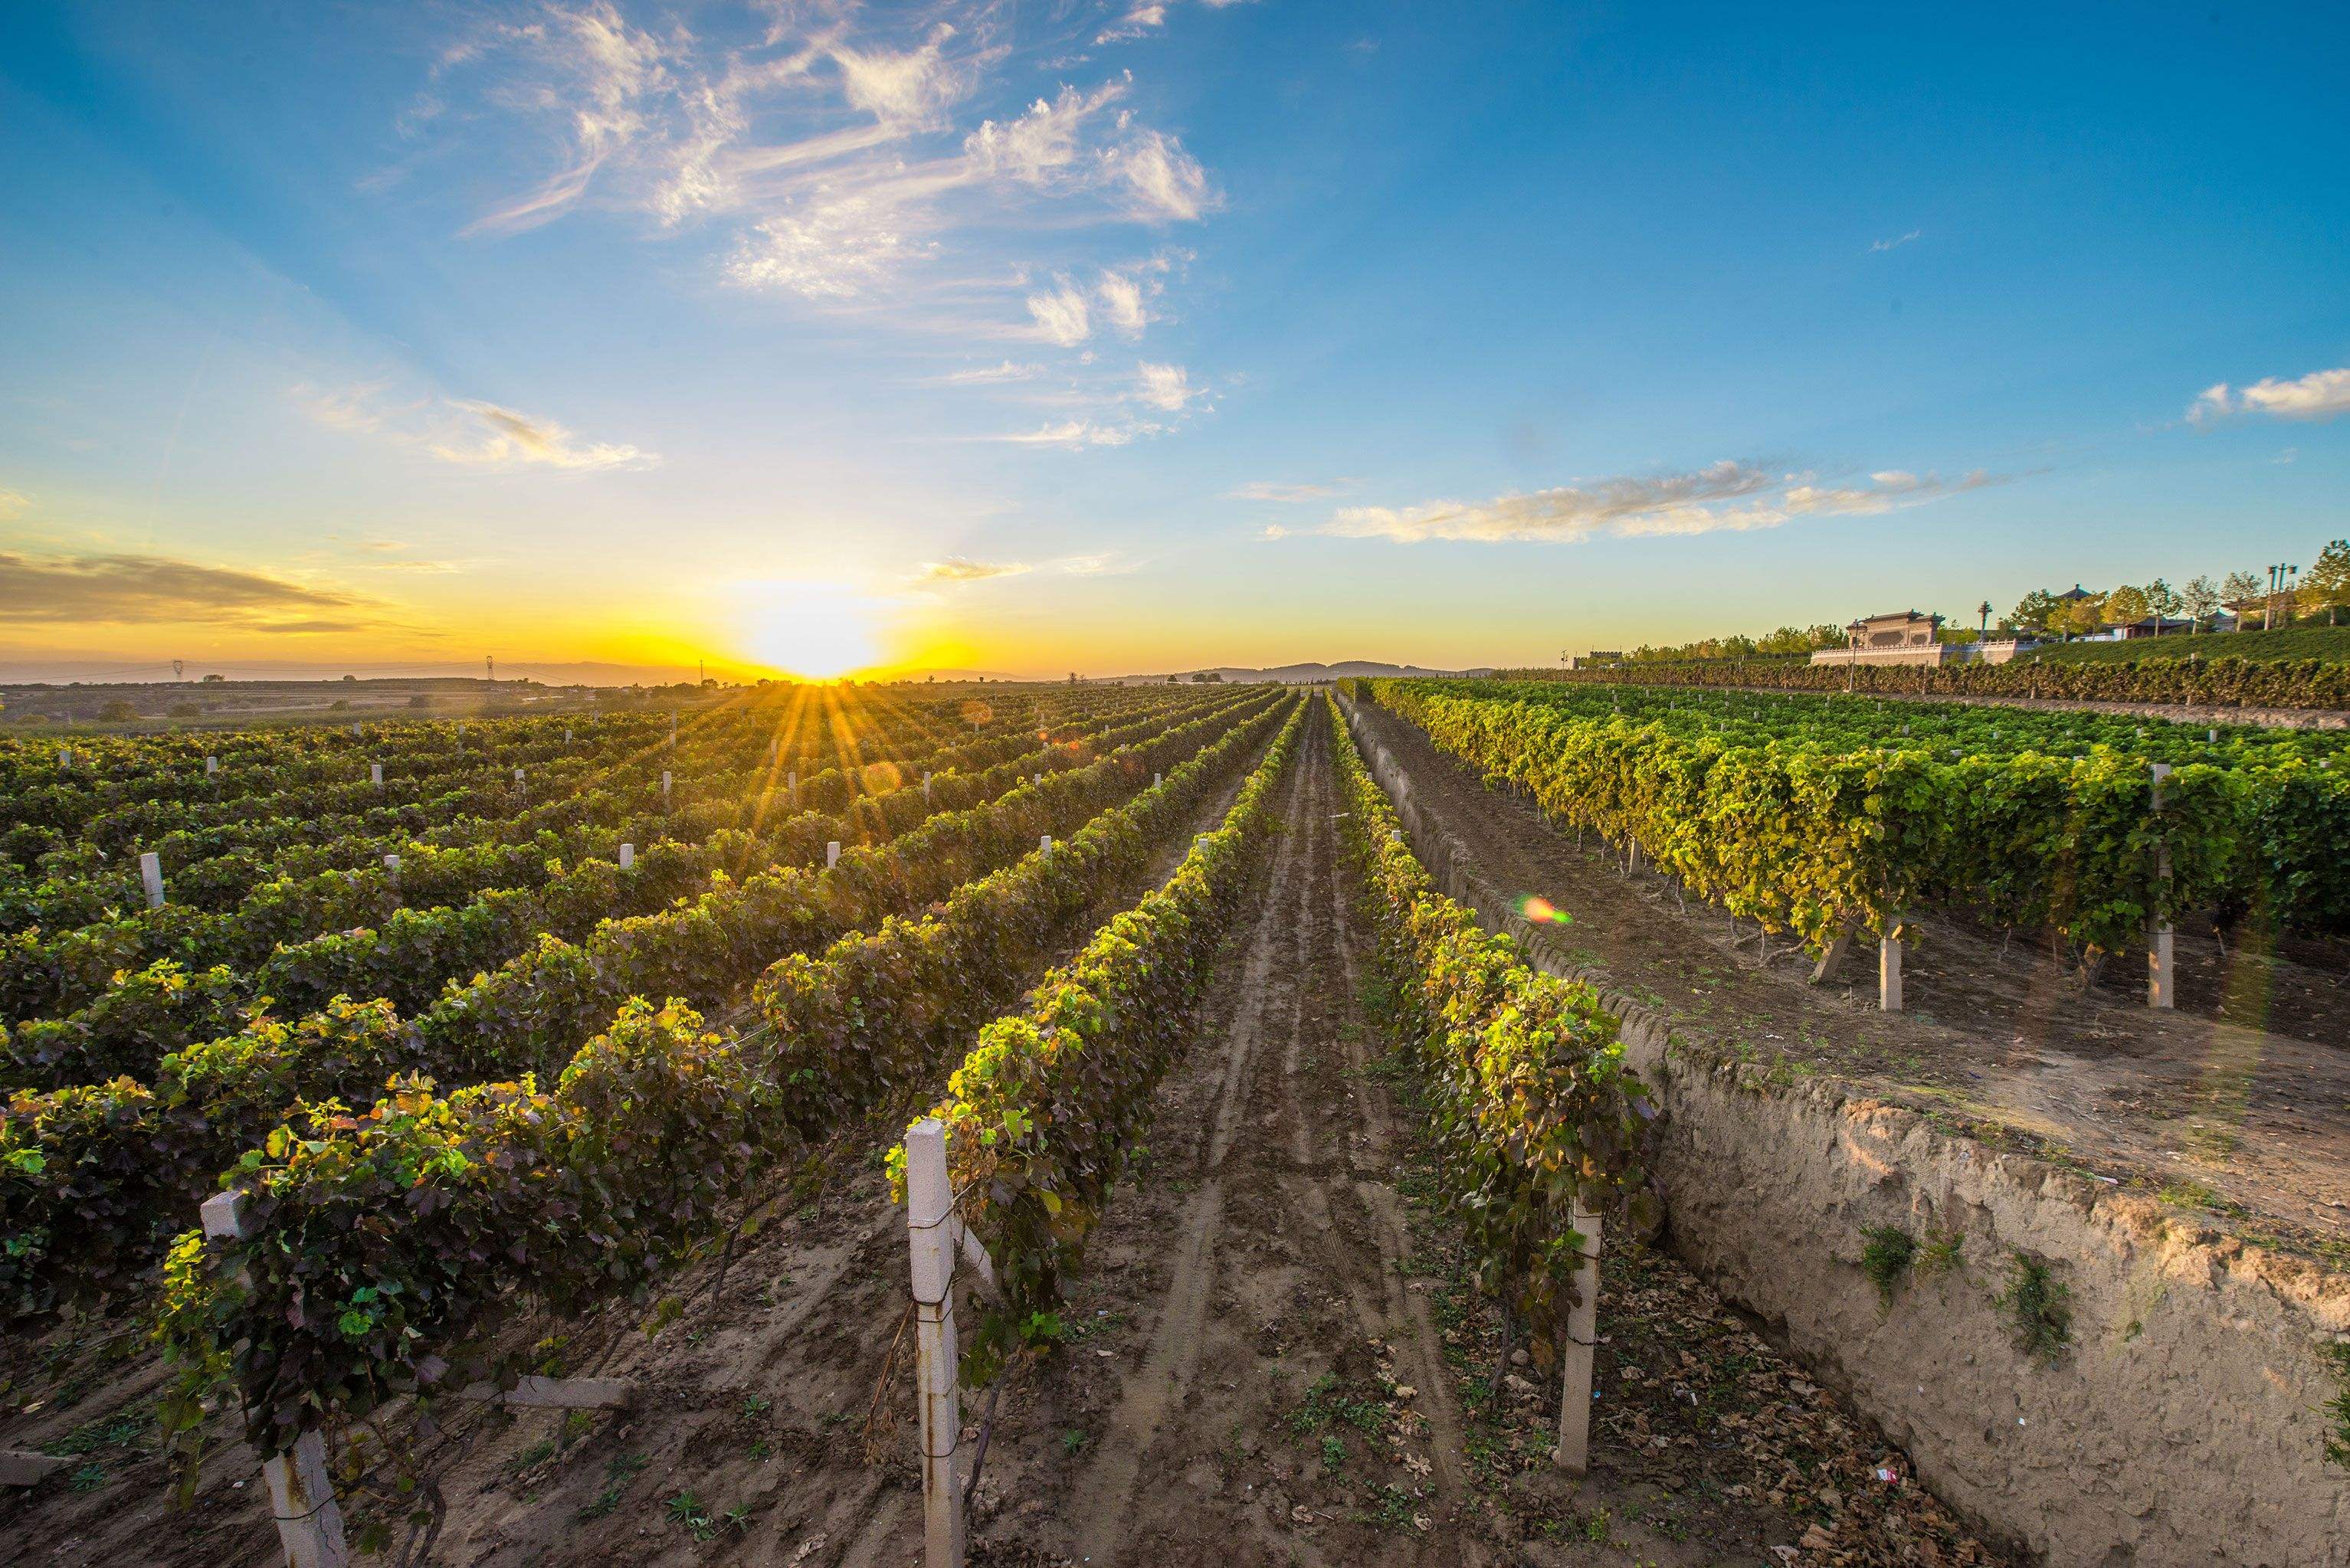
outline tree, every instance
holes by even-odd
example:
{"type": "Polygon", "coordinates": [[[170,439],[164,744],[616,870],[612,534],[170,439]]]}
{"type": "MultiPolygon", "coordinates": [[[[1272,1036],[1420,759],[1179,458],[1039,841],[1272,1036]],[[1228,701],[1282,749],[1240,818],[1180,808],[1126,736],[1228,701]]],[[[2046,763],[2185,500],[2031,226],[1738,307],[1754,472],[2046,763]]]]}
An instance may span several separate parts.
{"type": "Polygon", "coordinates": [[[2220,603],[2221,591],[2208,575],[2199,575],[2189,582],[2178,595],[2179,607],[2185,610],[2190,620],[2190,634],[2199,631],[2203,620],[2212,615],[2220,603]]]}
{"type": "Polygon", "coordinates": [[[2148,604],[2155,616],[2155,636],[2162,635],[2164,620],[2176,613],[2180,607],[2178,593],[2164,578],[2157,577],[2148,584],[2145,591],[2148,604]]]}
{"type": "Polygon", "coordinates": [[[1987,634],[1990,617],[1992,613],[1992,607],[1986,597],[1979,606],[1979,638],[1987,634]]]}
{"type": "Polygon", "coordinates": [[[2020,628],[2036,631],[2064,629],[2059,618],[2064,604],[2047,590],[2034,590],[2021,600],[2012,613],[2012,618],[2020,628]]]}
{"type": "Polygon", "coordinates": [[[2105,607],[2107,596],[2092,594],[2076,599],[2064,601],[2063,628],[2067,633],[2091,634],[2100,629],[2106,622],[2105,607]]]}
{"type": "Polygon", "coordinates": [[[2106,596],[2101,607],[2101,624],[2130,625],[2146,618],[2150,612],[2150,597],[2146,590],[2126,584],[2118,587],[2106,596]]]}
{"type": "Polygon", "coordinates": [[[2350,539],[2336,539],[2324,545],[2303,581],[2300,595],[2302,611],[2314,616],[2320,608],[2326,612],[2328,626],[2338,625],[2338,612],[2350,603],[2350,539]]]}
{"type": "Polygon", "coordinates": [[[99,710],[99,717],[102,722],[136,722],[140,715],[131,702],[123,699],[115,699],[105,703],[99,710]]]}
{"type": "Polygon", "coordinates": [[[2262,576],[2241,570],[2229,573],[2220,588],[2223,603],[2238,611],[2237,629],[2243,629],[2244,618],[2241,607],[2265,597],[2266,587],[2262,576]]]}

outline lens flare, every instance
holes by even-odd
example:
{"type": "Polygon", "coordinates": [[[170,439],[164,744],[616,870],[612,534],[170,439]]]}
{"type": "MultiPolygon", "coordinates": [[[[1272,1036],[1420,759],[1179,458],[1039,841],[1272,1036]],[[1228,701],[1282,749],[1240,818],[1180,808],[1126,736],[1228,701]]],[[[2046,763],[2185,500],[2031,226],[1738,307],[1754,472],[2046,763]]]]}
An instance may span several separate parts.
{"type": "Polygon", "coordinates": [[[1514,904],[1515,913],[1531,923],[1565,925],[1571,924],[1572,917],[1538,895],[1523,895],[1516,899],[1514,904]]]}

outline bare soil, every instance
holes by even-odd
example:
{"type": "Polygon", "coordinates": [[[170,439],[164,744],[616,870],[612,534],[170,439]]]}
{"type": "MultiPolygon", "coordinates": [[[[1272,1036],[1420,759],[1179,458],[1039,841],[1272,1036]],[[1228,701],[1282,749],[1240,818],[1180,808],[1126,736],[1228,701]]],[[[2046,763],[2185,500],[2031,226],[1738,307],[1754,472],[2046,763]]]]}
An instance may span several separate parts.
{"type": "Polygon", "coordinates": [[[1420,805],[1465,841],[1479,867],[1497,883],[1544,897],[1573,917],[1559,939],[1582,967],[1665,1015],[1678,1043],[1707,1054],[1763,1063],[1791,1077],[1831,1074],[1981,1137],[2159,1198],[2189,1220],[2339,1266],[2350,1262],[2350,970],[2338,944],[2300,943],[2268,951],[2241,940],[2223,947],[2207,925],[2177,933],[2178,1008],[2163,1013],[2144,1005],[2144,956],[2117,954],[2085,994],[2072,966],[2030,938],[1980,930],[1931,912],[1912,919],[1904,963],[1905,1013],[1877,1011],[1875,951],[1853,951],[1828,982],[1813,985],[1811,958],[1693,898],[1645,867],[1628,874],[1614,848],[1550,824],[1532,804],[1489,788],[1409,723],[1366,704],[1367,721],[1409,774],[1420,805]]]}
{"type": "MultiPolygon", "coordinates": [[[[1287,798],[1288,822],[1252,919],[1234,931],[1187,1053],[1169,1076],[1133,1184],[1116,1198],[1069,1292],[1061,1345],[1014,1368],[999,1394],[974,1511],[972,1560],[995,1564],[2007,1563],[1911,1480],[1906,1458],[1669,1257],[1612,1239],[1603,1268],[1593,1473],[1577,1481],[1554,1466],[1556,1387],[1505,1356],[1441,1210],[1412,1077],[1380,1023],[1379,992],[1340,855],[1327,732],[1314,725],[1287,798]]],[[[891,1128],[878,1123],[830,1170],[779,1188],[776,1217],[722,1267],[713,1260],[678,1282],[682,1314],[653,1338],[626,1308],[566,1330],[563,1370],[635,1378],[634,1409],[594,1415],[483,1410],[399,1442],[427,1478],[421,1494],[376,1504],[403,1562],[477,1564],[761,1563],[822,1568],[919,1561],[920,1526],[903,1220],[879,1172],[891,1128]]],[[[78,1493],[63,1478],[0,1499],[0,1561],[68,1563],[268,1562],[274,1543],[250,1454],[227,1442],[207,1465],[191,1512],[165,1512],[161,1464],[108,1423],[139,1416],[151,1373],[84,1361],[80,1400],[47,1430],[88,1429],[98,1479],[78,1493]]],[[[983,1394],[965,1403],[973,1439],[989,1405],[983,1394]]]]}

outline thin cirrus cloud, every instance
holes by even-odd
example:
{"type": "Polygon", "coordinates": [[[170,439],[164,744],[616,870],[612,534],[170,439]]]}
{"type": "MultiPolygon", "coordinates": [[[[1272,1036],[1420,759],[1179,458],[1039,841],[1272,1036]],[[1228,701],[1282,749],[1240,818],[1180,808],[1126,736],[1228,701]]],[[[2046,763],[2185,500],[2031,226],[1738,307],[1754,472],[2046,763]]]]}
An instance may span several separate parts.
{"type": "Polygon", "coordinates": [[[1144,361],[1139,364],[1137,399],[1148,406],[1170,413],[1180,412],[1202,394],[1190,384],[1187,371],[1181,366],[1144,361]]]}
{"type": "Polygon", "coordinates": [[[561,423],[480,400],[421,398],[388,405],[381,399],[387,384],[380,380],[322,390],[306,385],[294,388],[295,400],[314,421],[328,428],[377,435],[455,465],[496,470],[516,470],[538,467],[580,472],[645,468],[658,463],[659,456],[629,443],[584,441],[561,423]]]}
{"type": "MultiPolygon", "coordinates": [[[[1166,26],[1170,5],[1159,0],[1133,0],[1118,19],[1100,30],[1092,40],[1097,47],[1146,36],[1166,26]]],[[[1201,0],[1209,9],[1222,9],[1245,2],[1242,0],[1201,0]]]]}
{"type": "Polygon", "coordinates": [[[1227,498],[1252,502],[1301,504],[1331,498],[1344,493],[1352,482],[1331,483],[1308,483],[1252,482],[1227,493],[1227,498]]]}
{"type": "Polygon", "coordinates": [[[2210,387],[2196,397],[2187,414],[2191,423],[2210,423],[2231,416],[2254,415],[2304,421],[2326,421],[2350,411],[2350,367],[2312,372],[2293,379],[2268,378],[2237,389],[2223,382],[2210,387]]]}
{"type": "Polygon", "coordinates": [[[1922,229],[1915,229],[1895,237],[1879,239],[1872,243],[1869,249],[1872,254],[1880,254],[1892,251],[1917,241],[1922,236],[1922,229]]]}
{"type": "Polygon", "coordinates": [[[1066,556],[1035,564],[1021,562],[985,562],[954,555],[921,565],[912,579],[916,587],[938,588],[1038,574],[1088,577],[1121,574],[1134,569],[1134,563],[1107,553],[1066,556]]]}
{"type": "MultiPolygon", "coordinates": [[[[664,229],[706,221],[732,228],[721,272],[734,286],[845,310],[945,297],[960,308],[916,312],[917,323],[974,326],[969,268],[926,279],[922,269],[954,251],[1020,244],[1024,235],[1060,241],[1091,224],[1193,223],[1222,202],[1211,178],[1176,136],[1145,123],[1129,105],[1131,74],[975,113],[1014,56],[1009,14],[995,4],[952,5],[913,20],[834,6],[768,5],[764,36],[745,39],[638,25],[608,0],[552,1],[530,25],[488,25],[449,53],[400,129],[414,139],[479,135],[483,123],[511,119],[558,149],[555,165],[473,217],[463,232],[482,238],[520,233],[586,208],[641,213],[664,229]]],[[[1146,306],[1131,278],[1107,286],[1105,317],[1122,333],[1138,334],[1146,306]]],[[[1083,340],[1066,310],[1038,331],[1063,347],[1083,340]]],[[[1022,308],[1017,283],[1005,284],[996,325],[1022,308]]],[[[1014,255],[1004,275],[1014,278],[1040,258],[1014,255]]],[[[1055,43],[1042,35],[1022,40],[1034,52],[1055,43]]]]}
{"type": "Polygon", "coordinates": [[[0,622],[121,625],[211,623],[271,634],[358,630],[376,626],[374,601],[344,591],[312,586],[252,571],[134,553],[35,556],[0,552],[0,622]]]}
{"type": "Polygon", "coordinates": [[[975,582],[1022,575],[1031,570],[1027,565],[1020,563],[988,563],[951,556],[940,561],[923,564],[915,579],[921,584],[956,584],[975,582]]]}
{"type": "Polygon", "coordinates": [[[2002,482],[1981,470],[1955,480],[1891,470],[1871,473],[1862,484],[1821,485],[1809,474],[1773,474],[1756,463],[1725,460],[1700,469],[1660,476],[1623,476],[1471,503],[1440,501],[1405,508],[1343,507],[1316,531],[1328,536],[1379,538],[1408,544],[1432,541],[1575,543],[1600,536],[1668,536],[1771,528],[1806,515],[1876,515],[2002,482]]]}

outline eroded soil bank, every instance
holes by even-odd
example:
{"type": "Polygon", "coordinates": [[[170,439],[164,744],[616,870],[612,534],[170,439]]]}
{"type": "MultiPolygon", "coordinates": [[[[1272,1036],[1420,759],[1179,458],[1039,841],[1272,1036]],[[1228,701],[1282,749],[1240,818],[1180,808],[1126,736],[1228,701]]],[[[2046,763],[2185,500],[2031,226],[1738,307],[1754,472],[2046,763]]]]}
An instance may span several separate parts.
{"type": "Polygon", "coordinates": [[[2077,999],[2078,1016],[1985,993],[1975,1016],[1885,1017],[1736,952],[1718,914],[1681,914],[1668,892],[1630,888],[1595,845],[1586,856],[1515,802],[1490,792],[1392,716],[1367,707],[1354,716],[1421,853],[1451,893],[1517,937],[1544,967],[1599,983],[1662,1107],[1659,1149],[1673,1248],[1910,1449],[1924,1480],[1980,1524],[2056,1563],[2345,1563],[2350,1471],[2326,1459],[2327,1405],[2343,1392],[2330,1347],[2350,1333],[2350,1279],[2324,1265],[2342,1198],[2343,1064],[2336,1046],[2244,1031],[2216,1018],[2118,1022],[2097,998],[2077,999]],[[2222,1093],[2199,1106],[2204,1159],[2176,1170],[2161,1159],[2163,1116],[2116,1129],[2094,1095],[2064,1093],[2077,1039],[2126,1035],[2121,1046],[2076,1053],[2084,1079],[2159,1101],[2167,1085],[2224,1079],[2222,1093]],[[2110,1164],[2105,1179],[2029,1153],[2054,1140],[2014,1137],[2002,1112],[2033,1112],[2110,1164]],[[2224,1179],[2244,1222],[2293,1232],[2264,1245],[2215,1229],[2204,1202],[2224,1179]],[[1579,917],[1575,926],[1533,928],[1508,911],[1524,892],[1541,892],[1579,917]],[[2000,1063],[2016,1067],[2031,1057],[2038,1099],[2001,1095],[2000,1063]]]}

